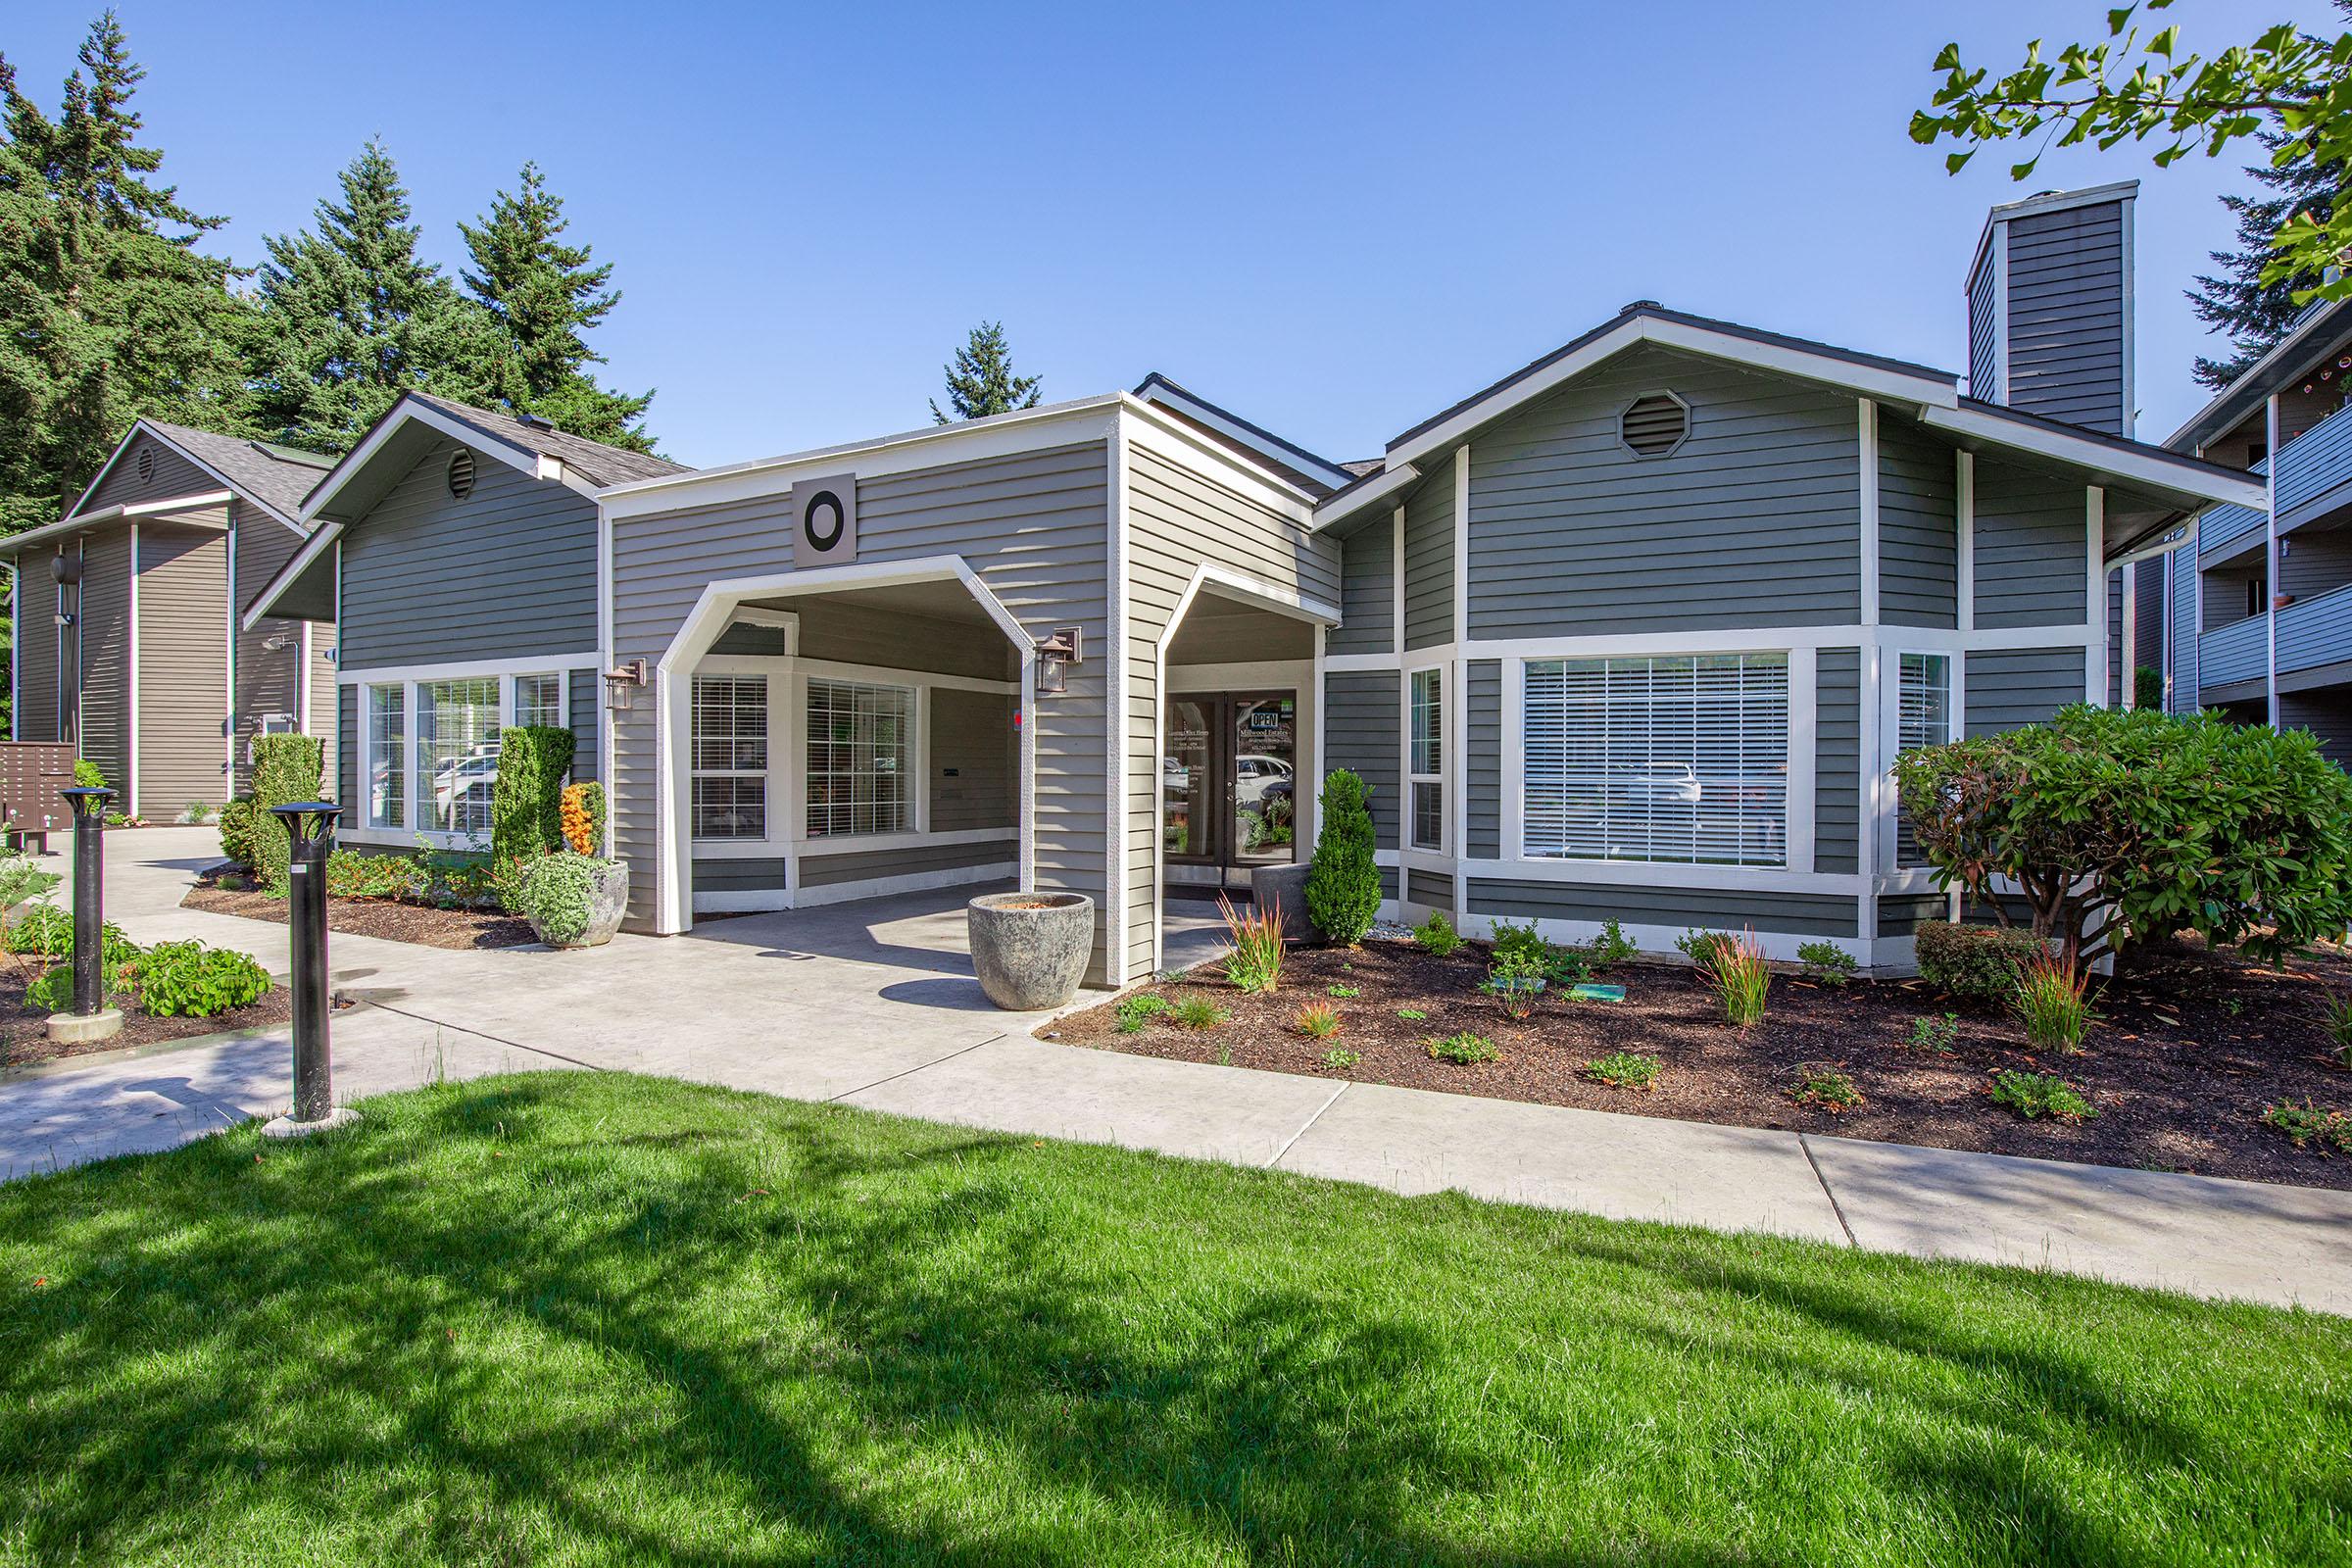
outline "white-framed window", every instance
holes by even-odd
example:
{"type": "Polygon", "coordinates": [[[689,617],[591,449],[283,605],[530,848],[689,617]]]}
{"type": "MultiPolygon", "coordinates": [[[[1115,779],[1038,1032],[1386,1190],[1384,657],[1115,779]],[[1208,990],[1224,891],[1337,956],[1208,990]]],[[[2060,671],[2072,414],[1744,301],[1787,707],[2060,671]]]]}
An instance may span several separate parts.
{"type": "MultiPolygon", "coordinates": [[[[1897,660],[1896,735],[1898,754],[1947,744],[1952,738],[1951,656],[1939,653],[1902,652],[1897,660]]],[[[1911,830],[1907,816],[1898,807],[1894,843],[1896,867],[1915,868],[1928,864],[1911,830]]]]}
{"type": "Polygon", "coordinates": [[[564,677],[559,673],[516,674],[513,679],[512,723],[515,726],[564,727],[565,715],[564,677]]]}
{"type": "Polygon", "coordinates": [[[809,839],[903,832],[913,828],[909,783],[915,694],[909,687],[811,677],[807,684],[806,836],[809,839]]]}
{"type": "Polygon", "coordinates": [[[491,799],[496,779],[501,702],[500,682],[494,677],[467,677],[418,683],[416,723],[418,828],[464,836],[488,836],[491,824],[491,799]]]}
{"type": "Polygon", "coordinates": [[[364,692],[368,714],[367,826],[397,829],[406,828],[409,774],[406,685],[399,682],[368,685],[364,692]]]}
{"type": "Polygon", "coordinates": [[[692,682],[691,745],[692,837],[707,840],[763,840],[767,835],[768,701],[767,676],[755,674],[695,675],[692,682]]]}
{"type": "Polygon", "coordinates": [[[1768,866],[1788,864],[1788,659],[1785,652],[1602,657],[1527,661],[1522,710],[1523,855],[1527,858],[1768,866]]]}
{"type": "Polygon", "coordinates": [[[1410,674],[1408,747],[1409,842],[1412,848],[1441,852],[1446,848],[1444,770],[1444,684],[1442,667],[1415,670],[1410,674]]]}

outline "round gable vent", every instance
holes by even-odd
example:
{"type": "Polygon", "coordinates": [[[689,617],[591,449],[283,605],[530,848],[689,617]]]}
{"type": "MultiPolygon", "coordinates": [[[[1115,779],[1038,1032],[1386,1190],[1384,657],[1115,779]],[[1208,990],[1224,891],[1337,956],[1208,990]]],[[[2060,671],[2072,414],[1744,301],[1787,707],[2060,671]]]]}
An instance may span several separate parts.
{"type": "Polygon", "coordinates": [[[155,461],[153,449],[143,446],[138,450],[135,460],[135,466],[138,477],[143,482],[152,481],[155,468],[155,461]]]}
{"type": "Polygon", "coordinates": [[[470,493],[475,483],[475,460],[470,451],[462,449],[452,455],[447,471],[448,490],[454,499],[465,500],[470,493]]]}
{"type": "Polygon", "coordinates": [[[1640,458],[1659,458],[1671,454],[1689,437],[1690,408],[1679,396],[1670,392],[1643,394],[1625,409],[1620,417],[1619,436],[1625,447],[1640,458]]]}

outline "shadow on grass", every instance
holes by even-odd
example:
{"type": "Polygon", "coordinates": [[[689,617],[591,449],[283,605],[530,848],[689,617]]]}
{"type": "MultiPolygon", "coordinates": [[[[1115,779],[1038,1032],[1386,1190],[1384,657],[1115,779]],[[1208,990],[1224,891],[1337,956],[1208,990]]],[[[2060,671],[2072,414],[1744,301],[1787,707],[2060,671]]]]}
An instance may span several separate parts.
{"type": "Polygon", "coordinates": [[[776,1560],[969,1564],[1163,1559],[1518,1563],[1824,1561],[1845,1521],[1787,1519],[1771,1530],[1674,1508],[1680,1453],[1626,1467],[1675,1406],[1627,1384],[1624,1412],[1566,1402],[1534,1366],[1571,1345],[1595,1357],[1642,1342],[1644,1360],[1899,1408],[1872,1437],[1892,1493],[1880,1505],[1936,1538],[1987,1514],[2009,1561],[2127,1561],[2138,1547],[2080,1516],[2034,1455],[2096,1467],[2230,1470],[2218,1439],[2114,1392],[2111,1370],[1872,1291],[1869,1260],[1844,1259],[1826,1279],[1722,1243],[1660,1246],[1659,1233],[1551,1218],[1502,1217],[1456,1200],[1420,1202],[611,1076],[500,1078],[379,1102],[356,1133],[285,1150],[240,1135],[0,1192],[0,1247],[11,1260],[54,1259],[53,1285],[0,1284],[0,1542],[33,1557],[243,1555],[334,1525],[344,1559],[461,1561],[590,1556],[714,1564],[776,1560]],[[1552,1259],[1560,1296],[1504,1324],[1481,1320],[1480,1260],[1552,1259]],[[1343,1253],[1407,1243],[1395,1271],[1343,1253]],[[1460,1333],[1426,1297],[1460,1292],[1460,1333]],[[1689,1303],[1747,1308],[1694,1324],[1689,1303]]]}

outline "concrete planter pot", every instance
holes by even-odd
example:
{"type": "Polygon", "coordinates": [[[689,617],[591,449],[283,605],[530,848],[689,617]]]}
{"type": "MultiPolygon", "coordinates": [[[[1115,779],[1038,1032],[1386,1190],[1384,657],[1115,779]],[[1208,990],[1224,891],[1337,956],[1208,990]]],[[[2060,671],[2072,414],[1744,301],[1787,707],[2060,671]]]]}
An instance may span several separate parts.
{"type": "Polygon", "coordinates": [[[585,924],[577,933],[552,929],[534,917],[530,922],[540,940],[558,948],[589,948],[608,944],[616,932],[628,906],[630,881],[628,862],[616,860],[593,860],[588,872],[588,910],[585,924]]]}
{"type": "Polygon", "coordinates": [[[1308,912],[1305,887],[1312,866],[1307,863],[1255,866],[1250,872],[1250,885],[1253,902],[1260,910],[1279,906],[1282,932],[1286,941],[1303,945],[1319,943],[1322,939],[1308,912]]]}
{"type": "Polygon", "coordinates": [[[985,995],[999,1008],[1016,1011],[1036,1011],[1061,1006],[1074,999],[1085,972],[1093,943],[1096,904],[1085,895],[1055,892],[1023,892],[982,895],[967,904],[968,940],[975,972],[985,995]]]}

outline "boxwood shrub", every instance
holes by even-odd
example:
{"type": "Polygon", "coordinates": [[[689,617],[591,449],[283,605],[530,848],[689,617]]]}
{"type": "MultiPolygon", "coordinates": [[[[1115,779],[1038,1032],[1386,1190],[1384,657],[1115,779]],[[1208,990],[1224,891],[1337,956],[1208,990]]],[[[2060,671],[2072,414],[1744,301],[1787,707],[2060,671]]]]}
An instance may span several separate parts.
{"type": "Polygon", "coordinates": [[[1916,931],[1916,962],[1922,979],[1954,997],[1990,1005],[2006,1005],[2016,997],[2026,960],[2045,951],[2043,944],[2026,930],[1927,920],[1916,931]]]}
{"type": "Polygon", "coordinates": [[[283,825],[271,812],[271,807],[319,800],[322,786],[323,744],[319,737],[274,733],[254,738],[252,866],[265,885],[273,890],[283,890],[288,876],[289,841],[283,825]]]}
{"type": "Polygon", "coordinates": [[[564,847],[561,798],[564,779],[574,760],[575,740],[570,730],[552,726],[516,726],[500,731],[498,762],[491,805],[491,854],[494,861],[536,858],[564,847]]]}
{"type": "Polygon", "coordinates": [[[241,798],[225,804],[220,811],[217,826],[223,858],[241,867],[252,869],[255,864],[255,818],[258,808],[251,798],[241,798]]]}

